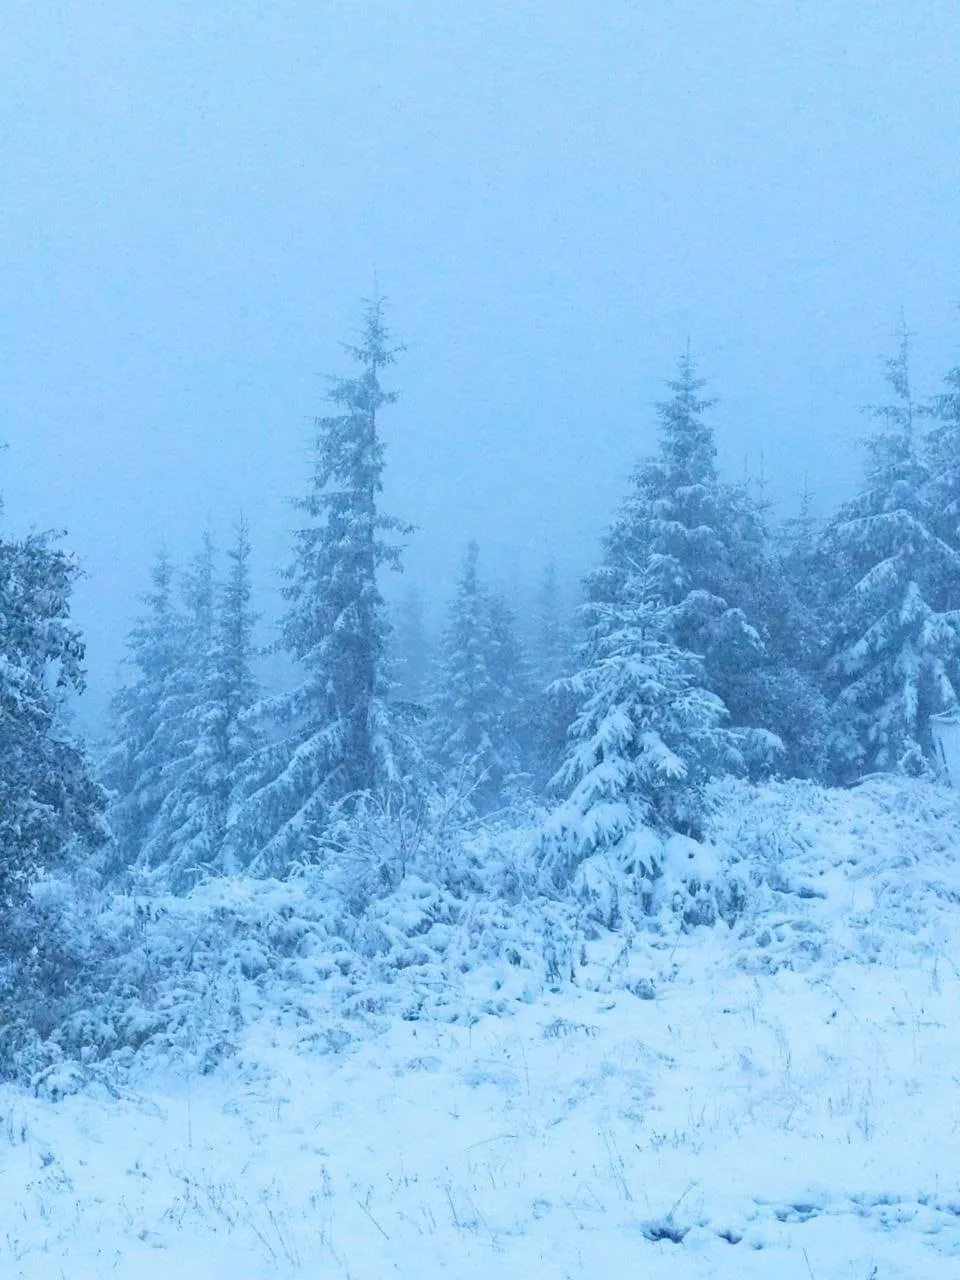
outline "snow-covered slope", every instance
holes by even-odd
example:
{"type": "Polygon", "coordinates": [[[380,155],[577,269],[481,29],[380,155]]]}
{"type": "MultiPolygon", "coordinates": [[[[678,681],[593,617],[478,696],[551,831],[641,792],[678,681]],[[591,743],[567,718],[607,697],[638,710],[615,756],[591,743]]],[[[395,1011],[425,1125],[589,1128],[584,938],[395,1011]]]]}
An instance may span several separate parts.
{"type": "MultiPolygon", "coordinates": [[[[11,1083],[0,1090],[0,1273],[5,1280],[318,1277],[626,1277],[922,1280],[960,1275],[960,806],[956,795],[926,784],[877,780],[847,793],[796,784],[720,787],[714,846],[692,861],[743,890],[734,926],[671,928],[665,907],[656,931],[606,930],[589,904],[472,901],[432,942],[415,905],[427,891],[417,882],[374,910],[395,931],[351,964],[326,955],[286,903],[295,941],[282,965],[265,965],[269,948],[247,936],[246,977],[231,977],[230,1050],[204,1075],[149,1041],[137,1057],[45,1068],[31,1090],[11,1083]]],[[[223,1038],[222,987],[207,983],[202,1006],[223,1038]]],[[[191,906],[197,931],[212,906],[200,895],[191,906]]],[[[251,886],[232,886],[233,900],[262,901],[251,886]]]]}

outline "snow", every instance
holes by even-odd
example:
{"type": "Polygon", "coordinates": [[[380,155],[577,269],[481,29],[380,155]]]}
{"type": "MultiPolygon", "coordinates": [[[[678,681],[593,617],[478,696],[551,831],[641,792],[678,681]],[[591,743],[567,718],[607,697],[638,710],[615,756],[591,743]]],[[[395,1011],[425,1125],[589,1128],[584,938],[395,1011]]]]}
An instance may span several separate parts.
{"type": "MultiPolygon", "coordinates": [[[[23,1085],[0,1086],[0,1275],[9,1280],[340,1278],[644,1277],[805,1280],[919,1280],[960,1275],[960,1018],[960,796],[927,783],[877,779],[851,791],[830,791],[807,784],[721,785],[711,844],[670,841],[671,884],[654,929],[626,920],[612,932],[580,902],[572,942],[559,904],[472,902],[459,920],[422,929],[433,888],[419,878],[372,906],[366,929],[381,950],[349,959],[334,938],[325,956],[316,940],[278,970],[264,939],[246,938],[248,974],[237,989],[244,1013],[228,1055],[203,1075],[189,1057],[145,1052],[123,1066],[55,1063],[23,1085]],[[668,905],[686,861],[701,884],[738,875],[746,899],[734,926],[671,928],[668,905]],[[556,954],[573,955],[573,983],[556,954]],[[417,953],[396,968],[401,947],[417,953]]],[[[223,890],[223,900],[269,902],[239,884],[223,890]]],[[[214,888],[189,900],[197,922],[214,888]]],[[[290,919],[290,946],[303,927],[290,919]]]]}

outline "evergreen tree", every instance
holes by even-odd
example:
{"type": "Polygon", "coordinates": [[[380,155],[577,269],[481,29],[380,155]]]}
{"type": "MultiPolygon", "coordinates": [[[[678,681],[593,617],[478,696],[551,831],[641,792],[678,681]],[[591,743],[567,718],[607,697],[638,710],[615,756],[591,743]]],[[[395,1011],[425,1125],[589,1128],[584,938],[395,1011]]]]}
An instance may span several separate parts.
{"type": "MultiPolygon", "coordinates": [[[[227,577],[222,589],[213,655],[210,706],[204,721],[208,786],[210,799],[210,823],[215,845],[220,846],[227,833],[237,780],[246,764],[264,745],[262,731],[253,713],[260,697],[260,689],[254,670],[256,651],[254,632],[258,619],[251,606],[252,590],[250,567],[251,548],[248,527],[241,515],[234,545],[227,553],[230,562],[227,577]]],[[[233,871],[241,860],[228,841],[224,854],[223,871],[233,871]]]]}
{"type": "Polygon", "coordinates": [[[400,569],[400,548],[389,538],[409,528],[379,511],[384,469],[384,447],[380,434],[380,410],[395,401],[395,393],[382,389],[380,375],[395,360],[379,299],[366,304],[360,345],[346,348],[359,366],[357,376],[334,380],[329,395],[335,413],[318,418],[314,470],[309,494],[295,503],[306,520],[295,536],[295,554],[283,592],[289,606],[281,625],[281,646],[293,657],[300,675],[298,687],[262,708],[272,724],[272,740],[254,757],[245,773],[246,800],[235,831],[259,866],[280,868],[307,854],[335,805],[372,792],[399,778],[395,732],[386,703],[386,643],[388,627],[377,575],[383,568],[400,569]]]}
{"type": "Polygon", "coordinates": [[[537,741],[536,725],[533,718],[533,688],[528,657],[520,637],[514,613],[502,592],[494,591],[487,596],[490,648],[488,667],[494,686],[499,692],[496,713],[494,742],[498,744],[500,763],[497,771],[505,781],[527,778],[536,749],[537,741]]]}
{"type": "Polygon", "coordinates": [[[786,520],[778,531],[777,539],[781,564],[789,576],[791,583],[797,592],[805,597],[811,597],[815,591],[816,576],[815,559],[822,527],[813,510],[813,497],[809,484],[809,477],[805,475],[797,514],[786,520]]]}
{"type": "Polygon", "coordinates": [[[565,750],[568,729],[576,711],[575,701],[569,691],[558,681],[572,670],[574,661],[574,642],[573,629],[564,614],[560,598],[555,563],[551,560],[545,568],[537,600],[532,661],[534,688],[531,696],[530,719],[534,732],[534,773],[539,787],[545,787],[549,779],[556,771],[565,750]]]}
{"type": "Polygon", "coordinates": [[[424,623],[424,614],[422,597],[416,588],[411,587],[404,594],[399,607],[396,625],[393,632],[396,673],[396,687],[399,697],[404,701],[416,704],[422,702],[426,694],[430,667],[430,648],[424,623]]]}
{"type": "Polygon", "coordinates": [[[722,484],[717,474],[715,436],[703,416],[714,402],[702,397],[703,380],[698,378],[689,350],[680,362],[677,378],[667,384],[673,396],[659,405],[660,453],[641,462],[635,471],[632,489],[606,539],[604,564],[587,583],[592,602],[616,604],[629,581],[639,573],[669,611],[673,641],[678,649],[703,655],[706,684],[727,704],[735,724],[756,724],[744,678],[762,658],[764,646],[756,615],[757,596],[764,577],[765,534],[759,514],[743,488],[722,484]]]}
{"type": "Polygon", "coordinates": [[[183,673],[189,701],[185,708],[184,758],[174,774],[141,852],[140,865],[155,871],[164,884],[175,891],[187,890],[201,875],[228,872],[237,864],[233,851],[225,848],[231,800],[238,771],[263,742],[255,727],[246,718],[259,693],[252,671],[254,617],[250,611],[249,538],[246,525],[241,518],[235,546],[228,553],[231,564],[226,584],[217,588],[213,541],[207,534],[183,586],[189,619],[187,664],[183,673]]]}
{"type": "Polygon", "coordinates": [[[85,752],[67,728],[67,696],[83,691],[83,641],[69,618],[70,595],[79,571],[74,561],[54,544],[50,535],[32,535],[22,540],[0,539],[0,912],[22,897],[34,875],[74,845],[92,851],[107,838],[102,817],[106,797],[93,778],[85,752]]]}
{"type": "Polygon", "coordinates": [[[151,573],[153,590],[142,598],[148,609],[135,623],[128,642],[132,679],[118,690],[112,701],[112,744],[102,767],[102,778],[111,794],[109,820],[114,839],[110,870],[117,872],[130,868],[139,861],[164,802],[185,767],[191,750],[191,705],[190,631],[186,617],[178,608],[174,593],[174,568],[166,550],[159,551],[151,573]]]}
{"type": "Polygon", "coordinates": [[[442,764],[449,767],[490,751],[490,734],[494,727],[494,711],[497,695],[488,666],[489,647],[486,602],[480,583],[478,570],[479,546],[472,540],[467,549],[449,613],[448,623],[441,636],[439,660],[433,710],[436,753],[442,764]]]}
{"type": "Polygon", "coordinates": [[[766,555],[766,567],[757,603],[765,649],[764,659],[744,677],[744,698],[752,697],[760,721],[779,736],[784,749],[776,764],[788,776],[823,777],[825,765],[825,746],[829,724],[828,704],[820,688],[824,607],[821,572],[815,556],[820,526],[813,514],[810,490],[805,481],[798,513],[775,531],[766,555]]]}
{"type": "Polygon", "coordinates": [[[512,615],[503,599],[487,591],[480,581],[478,568],[479,550],[476,542],[469,543],[446,627],[442,636],[432,715],[434,754],[444,769],[458,772],[468,768],[477,781],[475,795],[480,807],[489,807],[502,797],[504,785],[524,770],[524,751],[520,740],[519,721],[526,690],[525,660],[512,615]]]}
{"type": "Polygon", "coordinates": [[[943,491],[937,488],[918,452],[915,436],[916,413],[909,381],[909,337],[902,328],[897,354],[886,362],[886,379],[893,391],[893,402],[869,410],[882,425],[867,441],[869,464],[865,483],[859,495],[844,506],[825,531],[820,552],[830,590],[829,647],[824,682],[834,710],[830,751],[836,776],[846,779],[870,769],[888,769],[930,750],[928,716],[955,701],[960,653],[955,614],[951,613],[950,585],[960,581],[960,556],[943,536],[943,491]]]}
{"type": "MultiPolygon", "coordinates": [[[[212,534],[206,530],[202,536],[200,549],[190,562],[188,570],[182,577],[182,591],[185,619],[185,676],[190,688],[194,708],[203,707],[211,680],[217,612],[216,550],[212,534]]],[[[191,710],[191,737],[194,743],[200,736],[200,721],[203,711],[191,710]]]]}
{"type": "Polygon", "coordinates": [[[211,852],[205,840],[198,838],[198,830],[205,826],[200,816],[203,787],[197,759],[202,753],[203,726],[210,690],[215,614],[215,547],[209,530],[203,536],[200,550],[181,579],[181,592],[184,608],[179,616],[180,646],[177,669],[173,676],[178,714],[177,752],[163,766],[164,793],[139,850],[137,864],[142,870],[154,872],[169,888],[185,889],[199,876],[201,864],[209,862],[211,852]]]}
{"type": "MultiPolygon", "coordinates": [[[[949,371],[945,378],[946,389],[925,406],[924,412],[932,421],[923,452],[927,475],[927,486],[933,530],[953,550],[960,550],[960,365],[949,371]]],[[[949,589],[955,608],[960,606],[960,585],[954,580],[949,589]]]]}
{"type": "Polygon", "coordinates": [[[533,672],[536,683],[544,688],[562,676],[568,669],[572,656],[572,635],[561,602],[555,563],[551,558],[545,567],[537,599],[533,653],[533,672]]]}
{"type": "MultiPolygon", "coordinates": [[[[577,699],[579,710],[570,730],[567,758],[551,784],[565,796],[548,823],[543,852],[545,866],[554,883],[563,883],[582,860],[596,852],[612,852],[625,865],[632,864],[638,850],[634,839],[642,830],[677,831],[698,835],[703,814],[703,788],[713,774],[743,767],[737,737],[723,726],[728,716],[721,700],[704,687],[704,669],[700,657],[679,648],[673,638],[677,625],[675,610],[660,603],[651,574],[630,577],[622,584],[617,602],[593,602],[583,607],[588,627],[580,672],[558,682],[577,699]]],[[[648,876],[656,875],[656,868],[644,867],[648,876]]]]}

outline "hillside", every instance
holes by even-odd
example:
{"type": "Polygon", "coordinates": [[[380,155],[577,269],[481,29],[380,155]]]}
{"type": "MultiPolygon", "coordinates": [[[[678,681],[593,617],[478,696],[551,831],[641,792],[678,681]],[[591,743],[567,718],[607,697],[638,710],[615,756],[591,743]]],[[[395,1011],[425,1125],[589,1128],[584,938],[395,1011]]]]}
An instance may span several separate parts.
{"type": "MultiPolygon", "coordinates": [[[[412,870],[394,891],[354,909],[315,881],[213,883],[182,899],[96,903],[99,948],[114,947],[109,965],[83,961],[99,984],[82,1009],[74,991],[47,1040],[20,1045],[21,1076],[0,1089],[0,1263],[9,1280],[108,1277],[263,1280],[267,1277],[580,1277],[609,1276],[888,1280],[941,1278],[960,1268],[960,1171],[956,1162],[960,1048],[960,796],[925,782],[874,779],[848,792],[794,783],[719,786],[709,843],[671,842],[658,900],[647,915],[632,909],[629,881],[601,864],[585,868],[576,898],[552,899],[524,890],[525,832],[477,831],[439,889],[412,870]]],[[[80,931],[51,882],[38,892],[63,929],[80,931]]]]}

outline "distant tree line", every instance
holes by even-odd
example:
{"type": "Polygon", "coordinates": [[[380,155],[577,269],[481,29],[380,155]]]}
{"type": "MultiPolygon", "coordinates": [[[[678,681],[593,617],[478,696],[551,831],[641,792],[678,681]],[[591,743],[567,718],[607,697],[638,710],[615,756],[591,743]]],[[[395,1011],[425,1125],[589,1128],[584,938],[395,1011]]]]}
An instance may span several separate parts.
{"type": "Polygon", "coordinates": [[[73,564],[46,538],[0,543],[0,895],[15,896],[36,869],[67,845],[104,846],[108,874],[143,877],[179,893],[210,874],[283,874],[322,855],[330,831],[384,801],[414,808],[451,792],[463,811],[489,815],[524,804],[546,806],[542,845],[544,882],[562,884],[591,853],[635,849],[634,836],[649,827],[698,835],[703,821],[706,783],[720,774],[783,774],[845,785],[874,770],[931,771],[930,715],[955,704],[960,683],[960,366],[948,373],[942,394],[918,403],[910,383],[909,336],[903,328],[886,367],[887,401],[869,409],[872,426],[860,490],[826,520],[815,520],[807,493],[795,518],[774,525],[760,494],[719,474],[710,400],[688,350],[658,407],[659,447],[637,464],[572,617],[561,603],[555,566],[548,566],[538,597],[515,611],[484,577],[480,547],[469,544],[440,636],[429,637],[415,589],[391,612],[382,593],[383,574],[401,569],[402,544],[414,531],[381,509],[385,458],[380,418],[396,397],[381,381],[396,357],[379,299],[366,305],[352,375],[333,382],[327,413],[316,420],[314,465],[282,590],[286,605],[272,644],[287,655],[295,678],[280,693],[259,688],[247,526],[241,521],[222,567],[210,536],[183,572],[161,552],[129,643],[128,679],[113,697],[111,741],[95,783],[84,750],[64,727],[63,694],[82,685],[82,644],[67,620],[73,564]]]}

